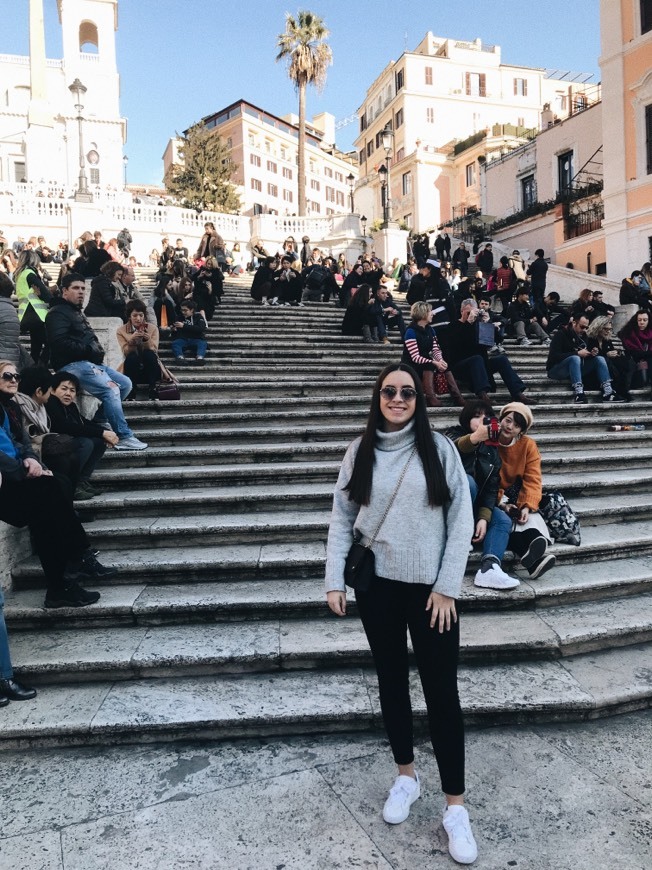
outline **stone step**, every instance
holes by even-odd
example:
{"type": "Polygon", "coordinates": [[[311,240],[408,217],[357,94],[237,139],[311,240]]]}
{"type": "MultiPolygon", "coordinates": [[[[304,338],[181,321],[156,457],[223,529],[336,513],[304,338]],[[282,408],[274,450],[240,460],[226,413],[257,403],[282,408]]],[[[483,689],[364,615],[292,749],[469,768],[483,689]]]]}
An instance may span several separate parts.
{"type": "MultiPolygon", "coordinates": [[[[293,522],[285,523],[288,530],[284,536],[282,516],[270,516],[267,524],[260,523],[258,542],[207,542],[218,526],[223,534],[233,533],[238,522],[228,525],[227,517],[215,521],[210,517],[183,517],[177,524],[171,519],[158,519],[147,533],[149,548],[141,547],[135,532],[139,518],[125,518],[122,530],[113,523],[105,536],[93,531],[94,522],[88,526],[89,537],[95,545],[101,544],[101,562],[119,569],[119,574],[99,586],[156,582],[169,584],[215,581],[286,579],[307,579],[323,575],[325,560],[325,535],[298,540],[296,527],[301,517],[295,513],[293,522]],[[283,543],[267,542],[263,535],[272,528],[283,543]],[[201,545],[185,546],[189,538],[201,541],[201,545]],[[178,538],[178,545],[170,546],[178,538]]],[[[585,526],[582,530],[582,547],[554,544],[552,548],[559,562],[553,573],[563,566],[633,557],[646,558],[652,553],[652,532],[647,520],[632,520],[625,523],[585,526]]],[[[42,587],[42,571],[37,559],[32,556],[16,565],[12,572],[15,589],[42,587]]],[[[479,554],[475,552],[469,556],[469,573],[474,573],[479,562],[479,554]]],[[[508,570],[520,572],[507,555],[505,562],[508,570]]],[[[318,516],[310,519],[313,526],[319,526],[318,516]]],[[[244,529],[251,536],[254,523],[244,529]]]]}
{"type": "MultiPolygon", "coordinates": [[[[357,619],[304,619],[296,620],[277,619],[213,624],[120,627],[26,631],[18,633],[12,643],[12,657],[16,674],[27,682],[38,684],[75,681],[124,680],[247,673],[364,665],[371,666],[371,656],[362,625],[357,619]]],[[[647,642],[652,638],[652,593],[628,598],[553,607],[538,611],[518,611],[499,613],[466,613],[461,620],[460,660],[486,664],[493,661],[551,659],[647,642]]]]}
{"type": "MultiPolygon", "coordinates": [[[[214,741],[246,737],[381,728],[375,676],[366,668],[343,669],[193,677],[43,686],[37,704],[10,704],[0,718],[0,739],[6,748],[26,748],[208,738],[214,741]]],[[[461,666],[459,676],[460,697],[468,724],[528,723],[591,718],[650,706],[652,691],[648,671],[640,663],[649,659],[650,647],[642,645],[582,654],[555,661],[537,661],[461,666]]],[[[412,672],[413,711],[418,720],[424,720],[425,708],[416,673],[412,672]]]]}
{"type": "MultiPolygon", "coordinates": [[[[249,578],[216,582],[172,584],[148,583],[103,586],[101,599],[95,606],[79,609],[47,610],[43,608],[43,592],[40,588],[15,590],[6,594],[5,613],[11,632],[42,627],[53,629],[129,626],[179,625],[203,622],[216,623],[247,620],[294,618],[328,619],[330,615],[325,605],[323,579],[315,574],[310,579],[288,578],[260,580],[249,578]]],[[[537,581],[530,580],[524,572],[520,586],[515,590],[493,590],[477,587],[472,583],[477,564],[476,558],[464,580],[459,602],[459,612],[498,612],[554,607],[582,602],[601,602],[652,593],[652,555],[643,555],[638,557],[611,559],[590,563],[560,564],[537,581]]],[[[356,614],[355,597],[349,594],[349,614],[356,614]]]]}

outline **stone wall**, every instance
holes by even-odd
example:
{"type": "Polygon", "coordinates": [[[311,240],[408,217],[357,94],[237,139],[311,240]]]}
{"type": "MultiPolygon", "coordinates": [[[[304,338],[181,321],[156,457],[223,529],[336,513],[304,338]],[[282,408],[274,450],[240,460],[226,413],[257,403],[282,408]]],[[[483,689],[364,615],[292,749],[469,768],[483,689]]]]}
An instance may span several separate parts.
{"type": "Polygon", "coordinates": [[[11,569],[19,562],[30,555],[32,551],[29,533],[27,529],[18,529],[4,523],[0,523],[0,586],[5,592],[11,588],[11,569]]]}

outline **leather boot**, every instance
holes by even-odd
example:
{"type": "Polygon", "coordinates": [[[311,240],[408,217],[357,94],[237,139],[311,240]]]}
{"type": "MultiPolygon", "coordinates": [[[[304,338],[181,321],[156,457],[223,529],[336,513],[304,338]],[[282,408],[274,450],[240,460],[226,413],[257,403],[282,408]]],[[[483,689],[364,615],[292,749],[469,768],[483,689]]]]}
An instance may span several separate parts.
{"type": "Polygon", "coordinates": [[[379,343],[379,339],[377,327],[371,327],[370,330],[371,338],[372,342],[377,343],[379,343]]]}
{"type": "Polygon", "coordinates": [[[369,325],[363,325],[362,330],[363,342],[368,343],[372,343],[371,331],[369,325]]]}
{"type": "Polygon", "coordinates": [[[490,406],[492,406],[492,401],[489,395],[485,392],[480,392],[476,394],[478,399],[486,403],[490,406]]]}
{"type": "Polygon", "coordinates": [[[461,407],[465,407],[466,401],[460,391],[452,372],[448,371],[446,373],[446,377],[449,388],[449,392],[451,397],[456,404],[461,407]]]}
{"type": "Polygon", "coordinates": [[[431,371],[424,371],[422,375],[422,380],[427,407],[441,407],[442,403],[438,398],[435,392],[434,385],[434,373],[431,371]]]}
{"type": "Polygon", "coordinates": [[[532,397],[528,397],[522,392],[515,397],[515,399],[523,404],[533,406],[538,404],[538,400],[532,397]]]}

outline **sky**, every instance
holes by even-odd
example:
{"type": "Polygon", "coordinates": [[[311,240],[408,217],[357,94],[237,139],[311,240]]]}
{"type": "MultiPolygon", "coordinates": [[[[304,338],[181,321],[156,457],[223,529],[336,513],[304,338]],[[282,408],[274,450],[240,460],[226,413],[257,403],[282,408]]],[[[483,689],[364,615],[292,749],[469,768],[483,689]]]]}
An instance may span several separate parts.
{"type": "MultiPolygon", "coordinates": [[[[592,81],[599,82],[599,0],[548,0],[541,6],[521,0],[464,0],[464,4],[435,0],[408,4],[399,0],[315,0],[296,6],[282,0],[242,0],[230,3],[210,0],[120,0],[116,45],[121,84],[121,112],[128,120],[128,139],[124,152],[128,157],[128,183],[157,184],[162,177],[162,155],[170,138],[200,119],[242,98],[277,115],[298,111],[296,94],[283,63],[275,63],[277,35],[284,29],[285,13],[307,8],[323,18],[329,30],[333,59],[323,93],[308,90],[307,117],[326,110],[340,120],[353,115],[364,100],[366,90],[390,60],[395,60],[406,50],[413,50],[429,29],[434,35],[501,45],[503,63],[593,73],[592,81]]],[[[28,0],[0,0],[0,53],[28,54],[28,0]]],[[[60,58],[62,52],[56,0],[44,0],[47,57],[60,58]]],[[[337,131],[337,146],[343,150],[351,149],[359,127],[353,123],[337,131]]]]}

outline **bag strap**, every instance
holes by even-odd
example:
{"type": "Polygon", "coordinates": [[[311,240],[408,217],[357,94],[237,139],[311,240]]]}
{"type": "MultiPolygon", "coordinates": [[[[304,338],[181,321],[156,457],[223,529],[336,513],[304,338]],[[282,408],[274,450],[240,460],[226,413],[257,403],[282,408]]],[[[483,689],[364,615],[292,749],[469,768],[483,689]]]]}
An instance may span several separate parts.
{"type": "Polygon", "coordinates": [[[417,450],[415,445],[403,469],[387,505],[384,513],[371,538],[365,548],[370,549],[372,546],[389,512],[405,476],[410,463],[417,450]]]}

